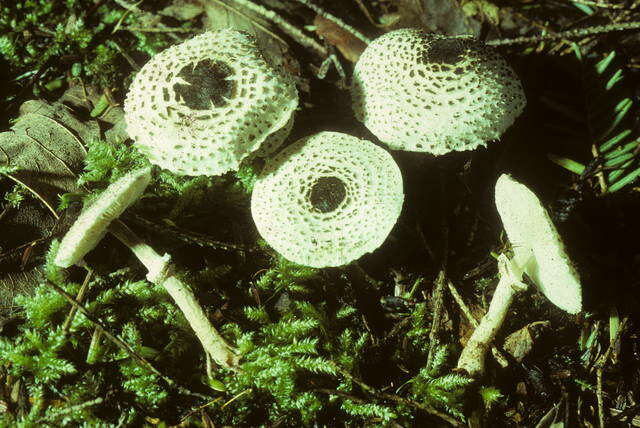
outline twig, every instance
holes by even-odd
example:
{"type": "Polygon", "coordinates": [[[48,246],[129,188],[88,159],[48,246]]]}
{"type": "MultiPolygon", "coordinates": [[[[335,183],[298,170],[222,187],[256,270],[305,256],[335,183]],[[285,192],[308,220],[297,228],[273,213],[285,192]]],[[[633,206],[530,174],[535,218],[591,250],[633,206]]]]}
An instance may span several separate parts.
{"type": "Polygon", "coordinates": [[[316,5],[309,0],[294,0],[297,2],[302,4],[310,9],[322,17],[330,21],[331,21],[339,27],[348,32],[366,44],[370,44],[371,40],[356,29],[348,24],[338,17],[328,12],[322,8],[316,5]]]}
{"type": "Polygon", "coordinates": [[[127,218],[143,227],[160,233],[163,235],[170,234],[175,238],[186,243],[193,244],[200,246],[226,250],[244,252],[246,249],[240,245],[218,241],[210,238],[209,236],[199,233],[164,224],[158,224],[138,215],[128,215],[127,218]]]}
{"type": "Polygon", "coordinates": [[[593,6],[602,8],[617,9],[623,9],[626,7],[622,5],[603,3],[594,1],[586,0],[571,0],[572,3],[575,3],[589,6],[593,6]]]}
{"type": "Polygon", "coordinates": [[[219,401],[224,397],[220,396],[202,405],[195,408],[190,411],[180,419],[181,422],[185,422],[188,419],[194,414],[214,404],[219,401]]]}
{"type": "MultiPolygon", "coordinates": [[[[251,0],[229,0],[236,4],[261,16],[277,25],[284,32],[294,39],[298,43],[305,47],[314,51],[320,56],[325,57],[328,55],[327,49],[314,39],[308,36],[292,24],[287,21],[282,17],[273,11],[268,9],[261,5],[255,3],[251,0]]],[[[218,0],[212,0],[217,3],[222,4],[222,2],[218,0]]]]}
{"type": "Polygon", "coordinates": [[[381,27],[383,26],[378,23],[377,23],[366,6],[363,2],[362,0],[355,0],[356,3],[363,13],[367,18],[371,24],[375,25],[377,27],[381,27]]]}
{"type": "Polygon", "coordinates": [[[86,317],[89,322],[102,331],[105,336],[117,346],[130,355],[133,359],[159,377],[170,386],[175,388],[182,394],[209,400],[211,398],[199,393],[193,392],[177,384],[174,380],[163,374],[157,369],[147,360],[132,349],[126,342],[116,335],[113,334],[86,309],[69,294],[63,289],[51,281],[45,281],[58,293],[62,296],[82,314],[86,317]]]}
{"type": "Polygon", "coordinates": [[[432,363],[434,353],[438,340],[437,336],[440,326],[440,322],[442,314],[444,285],[446,280],[444,270],[441,270],[435,282],[435,287],[432,294],[433,308],[432,322],[429,337],[429,349],[426,363],[426,367],[430,368],[432,363]]]}
{"type": "Polygon", "coordinates": [[[443,420],[450,424],[454,427],[463,427],[466,426],[454,418],[430,406],[399,396],[392,394],[386,393],[382,393],[381,397],[394,401],[398,402],[438,417],[443,420]]]}
{"type": "MultiPolygon", "coordinates": [[[[81,287],[76,296],[76,301],[81,303],[84,298],[85,293],[93,273],[91,269],[87,267],[87,272],[81,287]]],[[[77,311],[76,307],[72,306],[63,324],[62,329],[62,335],[65,336],[68,334],[69,329],[77,311]]]]}
{"type": "Polygon", "coordinates": [[[330,363],[336,371],[359,386],[366,392],[376,397],[390,400],[401,403],[420,410],[438,417],[455,427],[463,427],[464,425],[454,418],[427,404],[422,404],[409,399],[404,398],[394,394],[385,393],[379,392],[374,388],[355,377],[341,367],[334,363],[330,363]]]}
{"type": "Polygon", "coordinates": [[[598,367],[596,374],[597,378],[596,390],[598,411],[598,419],[600,428],[605,428],[604,408],[602,382],[603,384],[602,374],[603,370],[602,367],[598,367]]]}
{"type": "Polygon", "coordinates": [[[55,419],[61,416],[80,410],[103,403],[105,401],[101,396],[92,400],[86,402],[71,406],[55,411],[50,412],[44,417],[38,421],[45,421],[55,419]]]}
{"type": "MultiPolygon", "coordinates": [[[[470,324],[475,328],[477,328],[479,324],[464,301],[459,293],[451,281],[447,281],[448,288],[454,300],[458,305],[461,311],[465,316],[470,324]]],[[[496,346],[492,345],[491,348],[492,354],[500,366],[504,368],[508,367],[509,363],[508,360],[496,346]]]]}
{"type": "Polygon", "coordinates": [[[630,22],[618,23],[606,25],[589,27],[564,31],[555,33],[532,36],[527,36],[512,38],[496,39],[487,41],[486,44],[492,46],[505,46],[519,44],[537,43],[542,41],[562,39],[579,38],[619,31],[637,30],[640,29],[640,21],[632,21],[630,22]]]}
{"type": "Polygon", "coordinates": [[[145,28],[139,27],[129,26],[118,29],[122,30],[134,32],[135,31],[139,32],[156,33],[193,33],[194,29],[178,28],[173,27],[157,28],[145,28]]]}
{"type": "Polygon", "coordinates": [[[354,402],[362,404],[366,403],[366,401],[360,398],[342,391],[331,389],[320,388],[313,389],[313,391],[319,392],[324,394],[340,396],[348,399],[354,402]]]}
{"type": "Polygon", "coordinates": [[[107,40],[107,44],[111,47],[115,48],[125,59],[136,72],[139,72],[141,68],[135,60],[124,50],[119,46],[119,44],[112,40],[107,40]]]}
{"type": "Polygon", "coordinates": [[[287,42],[269,29],[265,26],[260,23],[250,16],[239,10],[225,3],[221,0],[212,0],[212,2],[246,19],[251,22],[254,26],[258,28],[286,47],[288,46],[287,42]]]}

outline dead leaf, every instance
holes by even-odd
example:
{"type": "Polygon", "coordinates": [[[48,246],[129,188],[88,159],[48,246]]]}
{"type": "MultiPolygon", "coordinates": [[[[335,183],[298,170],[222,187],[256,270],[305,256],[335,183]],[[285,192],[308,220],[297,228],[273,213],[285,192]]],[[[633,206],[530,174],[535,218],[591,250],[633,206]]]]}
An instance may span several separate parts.
{"type": "MultiPolygon", "coordinates": [[[[80,84],[72,84],[59,99],[58,102],[77,110],[88,113],[93,111],[96,105],[100,103],[105,95],[110,98],[106,92],[100,91],[96,88],[90,87],[80,84]]],[[[124,119],[124,112],[123,108],[111,101],[108,106],[96,119],[101,123],[111,127],[104,132],[104,140],[109,143],[114,144],[118,144],[129,138],[126,128],[126,122],[124,119]]],[[[96,134],[95,138],[99,137],[96,134]]]]}
{"type": "Polygon", "coordinates": [[[337,48],[345,58],[351,62],[355,63],[366,47],[366,44],[349,32],[338,26],[331,21],[319,15],[318,14],[314,20],[315,31],[318,35],[337,48]]]}
{"type": "Polygon", "coordinates": [[[181,21],[189,21],[204,13],[204,6],[197,0],[174,0],[171,5],[168,6],[159,12],[160,15],[171,17],[181,21]]]}
{"type": "Polygon", "coordinates": [[[91,138],[99,133],[98,123],[89,124],[81,122],[73,116],[66,106],[59,104],[53,105],[36,99],[23,104],[20,109],[20,116],[10,131],[0,133],[0,166],[15,167],[17,171],[8,175],[12,179],[26,188],[46,206],[54,217],[58,218],[55,208],[60,194],[79,191],[76,183],[77,175],[81,172],[86,151],[80,138],[91,138]]]}
{"type": "Polygon", "coordinates": [[[549,321],[537,321],[539,322],[532,323],[511,334],[505,339],[503,347],[505,351],[512,355],[516,361],[520,362],[530,353],[533,348],[535,340],[537,337],[541,327],[545,327],[549,325],[549,321]]]}
{"type": "Polygon", "coordinates": [[[80,86],[72,86],[58,101],[51,103],[41,100],[26,101],[20,108],[20,115],[9,131],[0,133],[0,166],[16,167],[16,171],[7,176],[28,190],[36,198],[23,201],[19,209],[7,211],[2,220],[0,238],[0,306],[6,310],[0,312],[0,316],[10,313],[14,295],[30,293],[41,279],[40,267],[45,253],[52,238],[61,234],[66,225],[65,219],[73,217],[64,214],[62,222],[56,210],[61,194],[81,191],[77,184],[78,175],[82,171],[86,154],[85,143],[101,137],[100,121],[107,127],[113,124],[110,131],[113,138],[121,138],[124,130],[118,127],[124,123],[122,109],[116,106],[106,109],[98,119],[82,120],[75,114],[77,110],[91,111],[103,92],[80,86]]]}
{"type": "Polygon", "coordinates": [[[48,248],[49,240],[57,223],[56,219],[35,199],[27,199],[22,202],[19,209],[8,209],[2,219],[2,233],[0,233],[0,283],[0,321],[10,317],[14,313],[13,299],[20,294],[29,294],[38,283],[41,277],[38,267],[42,264],[43,256],[48,248]]]}

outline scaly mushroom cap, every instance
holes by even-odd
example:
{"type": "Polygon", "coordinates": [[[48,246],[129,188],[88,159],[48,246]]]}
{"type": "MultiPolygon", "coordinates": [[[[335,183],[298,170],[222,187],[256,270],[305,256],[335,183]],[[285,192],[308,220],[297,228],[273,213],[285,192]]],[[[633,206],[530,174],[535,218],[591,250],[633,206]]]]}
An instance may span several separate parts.
{"type": "Polygon", "coordinates": [[[286,258],[296,263],[317,268],[344,265],[379,247],[387,237],[400,214],[404,197],[400,170],[388,152],[368,141],[344,134],[333,132],[323,132],[299,140],[286,148],[269,161],[254,187],[251,203],[252,215],[260,234],[272,247],[286,258]]]}
{"type": "MultiPolygon", "coordinates": [[[[153,57],[136,76],[129,90],[125,105],[127,128],[137,147],[155,164],[181,175],[218,175],[238,168],[241,161],[260,147],[267,137],[284,127],[290,119],[298,103],[297,91],[291,77],[272,68],[260,52],[253,38],[245,33],[228,29],[204,33],[177,45],[171,47],[153,57]]],[[[280,144],[283,140],[282,135],[278,135],[269,144],[280,144]]]]}
{"type": "Polygon", "coordinates": [[[563,243],[547,212],[534,193],[522,184],[512,179],[509,175],[502,174],[496,183],[495,194],[496,205],[508,237],[513,247],[515,263],[520,265],[541,291],[553,304],[570,313],[580,313],[582,303],[581,288],[579,277],[565,251],[563,243]]]}
{"type": "Polygon", "coordinates": [[[57,266],[66,268],[78,262],[99,243],[106,233],[110,223],[121,215],[127,208],[138,200],[148,185],[151,179],[150,168],[142,168],[125,175],[110,185],[89,205],[85,207],[80,215],[69,230],[61,242],[54,261],[57,266]]]}
{"type": "Polygon", "coordinates": [[[468,36],[446,36],[431,34],[415,29],[402,29],[387,33],[371,43],[362,54],[354,69],[352,88],[353,108],[356,116],[367,128],[392,149],[430,153],[440,155],[453,151],[473,150],[479,146],[485,146],[487,141],[499,138],[523,110],[526,102],[521,84],[515,73],[495,50],[468,36]]]}

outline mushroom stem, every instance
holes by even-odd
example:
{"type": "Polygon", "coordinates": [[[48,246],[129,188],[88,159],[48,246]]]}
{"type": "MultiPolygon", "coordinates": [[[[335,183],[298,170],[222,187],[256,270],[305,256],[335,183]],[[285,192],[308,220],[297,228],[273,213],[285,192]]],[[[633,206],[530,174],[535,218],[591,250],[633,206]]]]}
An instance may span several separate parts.
{"type": "Polygon", "coordinates": [[[526,289],[526,285],[521,281],[522,275],[522,268],[514,261],[501,254],[498,259],[500,278],[487,312],[468,341],[458,361],[457,368],[465,371],[472,377],[480,377],[484,371],[486,353],[505,319],[508,310],[516,294],[526,289]]]}
{"type": "Polygon", "coordinates": [[[140,261],[149,271],[147,278],[150,282],[163,286],[181,310],[206,351],[216,363],[224,367],[231,368],[237,365],[239,357],[234,348],[230,346],[212,325],[190,288],[175,275],[168,255],[161,256],[151,247],[142,241],[135,233],[119,220],[114,220],[109,227],[110,232],[133,252],[140,261]]]}

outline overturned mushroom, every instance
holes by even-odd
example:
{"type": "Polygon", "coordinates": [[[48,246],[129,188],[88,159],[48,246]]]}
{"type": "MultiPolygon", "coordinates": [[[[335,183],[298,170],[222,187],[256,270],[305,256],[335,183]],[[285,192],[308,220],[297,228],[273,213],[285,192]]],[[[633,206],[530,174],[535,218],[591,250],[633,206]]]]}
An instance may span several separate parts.
{"type": "Polygon", "coordinates": [[[81,261],[84,256],[95,247],[108,231],[130,248],[148,270],[147,278],[150,282],[162,285],[175,301],[199,339],[205,350],[220,366],[233,367],[238,363],[238,356],[211,324],[192,291],[181,281],[172,268],[169,255],[160,256],[155,250],[143,242],[125,225],[117,219],[127,207],[136,202],[150,181],[150,168],[146,168],[129,173],[113,183],[88,206],[83,211],[62,240],[54,261],[59,267],[68,267],[81,261]]]}
{"type": "Polygon", "coordinates": [[[352,87],[353,107],[356,117],[383,142],[392,149],[430,153],[440,155],[453,151],[471,150],[486,145],[487,141],[499,138],[523,110],[526,102],[522,87],[515,73],[495,50],[468,36],[446,36],[431,34],[415,29],[402,29],[387,33],[370,44],[360,57],[354,69],[352,87]]]}
{"type": "Polygon", "coordinates": [[[534,193],[522,184],[503,174],[497,181],[495,192],[496,205],[506,231],[513,248],[514,257],[510,260],[502,253],[498,260],[500,279],[487,312],[469,340],[458,361],[458,368],[464,370],[472,376],[478,376],[483,373],[485,354],[503,322],[513,298],[517,292],[527,288],[521,279],[524,271],[540,290],[553,304],[570,313],[578,313],[581,309],[581,287],[579,277],[567,255],[559,235],[548,214],[534,193]]]}
{"type": "Polygon", "coordinates": [[[333,132],[323,132],[299,140],[286,148],[270,160],[255,185],[251,202],[252,216],[260,234],[272,247],[286,258],[299,264],[314,267],[342,266],[379,247],[389,234],[401,211],[403,201],[402,178],[397,164],[387,152],[372,143],[345,134],[333,132]]]}
{"type": "Polygon", "coordinates": [[[297,91],[291,77],[273,68],[262,55],[252,36],[242,32],[228,29],[201,34],[178,45],[173,46],[153,57],[136,76],[130,87],[125,104],[127,130],[138,148],[155,164],[181,175],[218,175],[238,168],[241,161],[265,144],[271,150],[282,142],[289,132],[279,132],[290,127],[293,113],[298,103],[297,91]]]}

